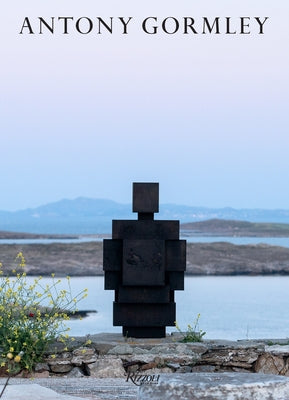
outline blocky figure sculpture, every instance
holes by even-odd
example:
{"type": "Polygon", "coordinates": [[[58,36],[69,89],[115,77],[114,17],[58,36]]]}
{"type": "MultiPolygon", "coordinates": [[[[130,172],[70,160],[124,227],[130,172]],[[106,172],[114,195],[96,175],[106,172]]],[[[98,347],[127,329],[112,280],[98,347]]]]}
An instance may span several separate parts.
{"type": "Polygon", "coordinates": [[[133,183],[133,212],[138,212],[138,220],[112,220],[112,239],[103,240],[103,268],[105,272],[105,290],[115,290],[115,300],[113,306],[113,326],[123,326],[123,336],[144,338],[149,337],[153,338],[166,337],[166,326],[173,326],[176,319],[176,311],[174,297],[174,290],[184,290],[184,273],[186,266],[186,240],[179,240],[179,221],[154,220],[154,213],[159,211],[159,183],[133,183]]]}

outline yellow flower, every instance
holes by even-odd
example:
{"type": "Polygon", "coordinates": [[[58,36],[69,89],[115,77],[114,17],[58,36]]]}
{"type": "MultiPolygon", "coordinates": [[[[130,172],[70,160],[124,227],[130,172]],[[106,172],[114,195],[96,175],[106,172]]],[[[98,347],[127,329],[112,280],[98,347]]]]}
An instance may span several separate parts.
{"type": "Polygon", "coordinates": [[[13,355],[10,351],[7,355],[8,360],[9,359],[13,359],[13,355]]]}
{"type": "Polygon", "coordinates": [[[17,364],[18,363],[21,361],[21,356],[20,355],[16,355],[14,358],[14,360],[17,364]]]}
{"type": "Polygon", "coordinates": [[[92,342],[90,339],[86,341],[85,344],[86,345],[90,345],[92,342]]]}
{"type": "Polygon", "coordinates": [[[12,352],[14,352],[14,348],[12,347],[10,347],[9,351],[12,352]]]}

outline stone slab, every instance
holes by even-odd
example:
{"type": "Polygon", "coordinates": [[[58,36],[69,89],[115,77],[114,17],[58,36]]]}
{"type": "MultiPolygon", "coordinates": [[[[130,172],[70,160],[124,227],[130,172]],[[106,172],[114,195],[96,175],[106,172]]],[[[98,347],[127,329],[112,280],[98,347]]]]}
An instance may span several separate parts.
{"type": "MultiPolygon", "coordinates": [[[[36,385],[53,390],[53,397],[49,399],[35,396],[38,392],[34,390],[31,396],[31,390],[29,400],[77,400],[80,398],[84,400],[137,400],[137,395],[138,387],[131,382],[126,382],[126,378],[94,378],[90,377],[74,378],[57,378],[52,377],[48,378],[35,378],[35,380],[19,378],[11,378],[9,382],[9,386],[18,386],[21,394],[23,391],[23,387],[26,386],[36,385]],[[55,392],[57,392],[58,396],[62,395],[62,397],[56,397],[55,392]]],[[[11,396],[9,400],[26,400],[26,398],[11,396]]],[[[0,378],[0,386],[3,386],[6,380],[5,378],[0,378]]],[[[8,400],[7,398],[2,397],[1,400],[8,400]]]]}
{"type": "Polygon", "coordinates": [[[145,384],[140,386],[139,391],[139,400],[179,400],[195,400],[199,399],[210,400],[273,400],[289,400],[289,379],[281,376],[249,373],[192,373],[188,374],[161,374],[157,384],[145,384]]]}
{"type": "MultiPolygon", "coordinates": [[[[4,393],[1,397],[1,400],[32,400],[30,399],[37,400],[83,400],[83,398],[58,393],[49,388],[43,387],[37,384],[19,385],[12,385],[8,384],[5,389],[4,393]]],[[[4,385],[0,385],[0,393],[2,392],[4,385]]]]}

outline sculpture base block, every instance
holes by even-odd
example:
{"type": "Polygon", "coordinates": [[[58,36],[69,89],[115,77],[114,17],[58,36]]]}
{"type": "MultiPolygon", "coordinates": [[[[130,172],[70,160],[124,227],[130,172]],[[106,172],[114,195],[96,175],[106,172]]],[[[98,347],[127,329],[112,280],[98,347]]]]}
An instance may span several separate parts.
{"type": "Polygon", "coordinates": [[[140,338],[161,338],[166,337],[166,327],[127,327],[123,326],[122,330],[123,334],[123,336],[127,337],[140,338]]]}

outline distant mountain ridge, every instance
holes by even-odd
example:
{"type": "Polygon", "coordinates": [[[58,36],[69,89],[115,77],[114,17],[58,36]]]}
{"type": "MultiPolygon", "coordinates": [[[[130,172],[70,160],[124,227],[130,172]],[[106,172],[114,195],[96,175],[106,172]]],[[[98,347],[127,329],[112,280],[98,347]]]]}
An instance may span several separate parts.
{"type": "MultiPolygon", "coordinates": [[[[66,199],[33,208],[11,212],[7,211],[0,211],[0,230],[20,232],[66,234],[110,233],[111,229],[111,219],[136,219],[137,215],[133,213],[131,204],[123,204],[107,199],[94,199],[83,197],[79,197],[72,200],[66,199]]],[[[182,223],[200,221],[211,219],[217,219],[238,220],[256,222],[264,222],[289,223],[289,209],[285,210],[279,209],[275,210],[253,209],[215,208],[200,207],[172,204],[161,204],[159,213],[154,215],[156,219],[178,219],[182,223]]]]}

